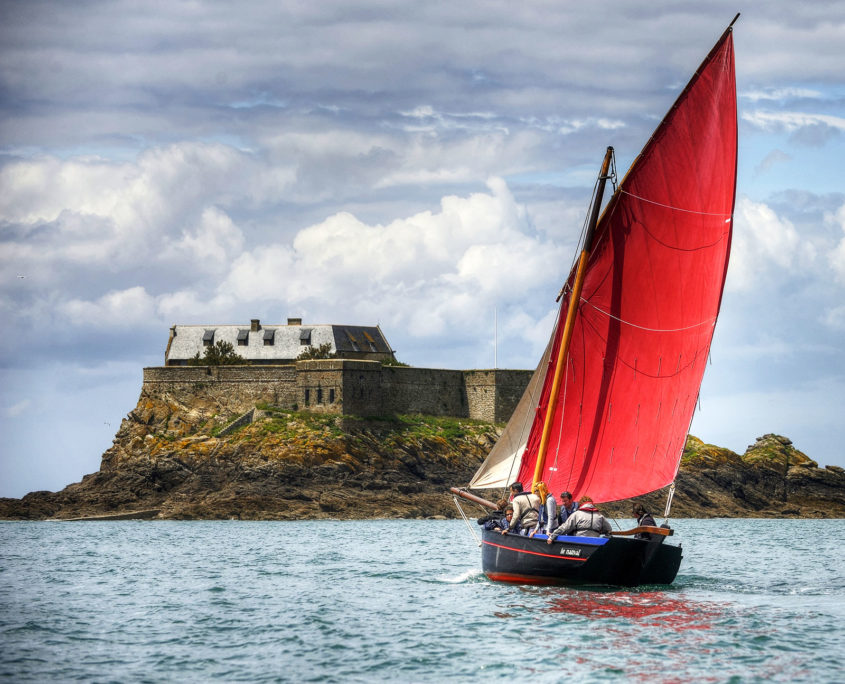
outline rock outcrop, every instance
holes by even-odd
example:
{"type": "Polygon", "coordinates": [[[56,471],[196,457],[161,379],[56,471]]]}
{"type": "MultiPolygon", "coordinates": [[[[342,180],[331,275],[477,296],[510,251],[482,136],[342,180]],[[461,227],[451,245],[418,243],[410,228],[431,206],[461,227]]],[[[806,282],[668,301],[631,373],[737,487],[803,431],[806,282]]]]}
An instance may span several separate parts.
{"type": "MultiPolygon", "coordinates": [[[[501,432],[496,425],[463,419],[401,416],[378,419],[286,411],[266,405],[247,406],[230,396],[225,401],[199,400],[187,390],[177,395],[142,392],[137,407],[124,419],[111,447],[103,455],[100,470],[58,492],[33,492],[20,499],[0,499],[0,517],[18,519],[113,517],[292,519],[400,517],[455,517],[457,512],[447,487],[467,483],[501,432]]],[[[689,438],[679,474],[672,512],[674,517],[845,517],[845,470],[832,466],[822,469],[783,437],[766,434],[742,455],[689,438]]],[[[665,493],[659,492],[643,498],[655,513],[663,512],[665,493]]],[[[626,518],[631,506],[624,501],[606,505],[607,512],[626,518]]]]}
{"type": "MultiPolygon", "coordinates": [[[[768,434],[758,438],[741,456],[728,449],[707,444],[689,435],[678,475],[672,507],[672,517],[797,517],[838,518],[845,517],[845,469],[837,466],[818,467],[817,463],[795,448],[788,438],[773,434],[768,434]]],[[[666,492],[657,492],[641,498],[654,513],[663,513],[666,492]]],[[[614,504],[608,507],[622,515],[631,507],[614,504]]]]}

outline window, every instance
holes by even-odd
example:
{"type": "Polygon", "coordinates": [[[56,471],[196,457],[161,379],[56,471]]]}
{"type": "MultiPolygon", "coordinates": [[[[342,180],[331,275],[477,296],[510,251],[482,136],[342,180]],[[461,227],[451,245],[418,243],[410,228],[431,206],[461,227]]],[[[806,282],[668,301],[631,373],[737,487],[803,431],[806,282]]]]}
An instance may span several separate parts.
{"type": "Polygon", "coordinates": [[[335,390],[336,389],[332,388],[329,391],[329,403],[334,403],[335,399],[335,390]]]}
{"type": "Polygon", "coordinates": [[[310,391],[309,389],[305,389],[305,405],[308,406],[310,401],[310,391]]]}
{"type": "Polygon", "coordinates": [[[215,330],[205,330],[202,338],[203,346],[212,346],[214,343],[214,338],[215,330]]]}
{"type": "Polygon", "coordinates": [[[265,327],[263,336],[264,346],[273,346],[274,344],[275,329],[266,329],[265,327]]]}
{"type": "Polygon", "coordinates": [[[300,331],[300,342],[301,346],[311,346],[311,329],[304,329],[300,331]]]}
{"type": "Polygon", "coordinates": [[[318,388],[317,391],[317,404],[322,403],[322,388],[318,388]]]}
{"type": "Polygon", "coordinates": [[[238,346],[248,346],[249,330],[245,329],[239,329],[237,336],[237,342],[238,346]]]}
{"type": "Polygon", "coordinates": [[[356,339],[348,329],[345,329],[345,332],[350,343],[352,347],[355,352],[359,352],[360,348],[358,344],[356,339]]]}
{"type": "Polygon", "coordinates": [[[372,352],[377,352],[377,347],[376,349],[375,341],[371,335],[368,332],[364,330],[362,333],[366,340],[369,347],[372,352]]]}

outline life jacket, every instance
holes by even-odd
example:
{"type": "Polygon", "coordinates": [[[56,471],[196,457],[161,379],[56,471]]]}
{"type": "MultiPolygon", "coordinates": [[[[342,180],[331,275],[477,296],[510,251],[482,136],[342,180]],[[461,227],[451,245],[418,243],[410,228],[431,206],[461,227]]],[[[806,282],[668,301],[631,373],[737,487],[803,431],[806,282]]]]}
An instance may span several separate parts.
{"type": "Polygon", "coordinates": [[[582,523],[581,518],[576,522],[575,533],[579,531],[589,531],[598,533],[600,535],[602,531],[602,522],[605,518],[592,503],[587,502],[579,506],[578,511],[590,515],[589,526],[585,527],[577,523],[582,523]],[[596,519],[598,519],[598,530],[596,527],[596,519]]]}
{"type": "MultiPolygon", "coordinates": [[[[534,525],[538,521],[534,518],[539,518],[539,510],[530,505],[530,500],[526,502],[526,507],[520,511],[520,514],[512,519],[517,521],[518,525],[525,527],[534,525]]],[[[532,495],[532,492],[523,491],[513,496],[511,501],[515,501],[517,497],[522,496],[528,497],[532,495]]]]}

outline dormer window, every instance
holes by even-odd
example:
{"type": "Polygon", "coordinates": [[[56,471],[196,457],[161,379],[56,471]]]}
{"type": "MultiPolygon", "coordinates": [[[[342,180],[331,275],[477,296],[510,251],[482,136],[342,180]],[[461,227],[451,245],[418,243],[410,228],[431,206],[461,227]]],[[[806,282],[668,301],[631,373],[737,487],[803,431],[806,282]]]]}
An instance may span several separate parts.
{"type": "Polygon", "coordinates": [[[358,344],[356,339],[348,329],[346,329],[345,332],[350,343],[352,347],[355,352],[359,352],[360,348],[358,344]]]}
{"type": "Polygon", "coordinates": [[[203,346],[213,346],[214,342],[214,338],[215,330],[205,330],[202,338],[203,346]]]}
{"type": "Polygon", "coordinates": [[[251,332],[247,329],[239,329],[237,336],[237,342],[238,346],[248,346],[249,332],[251,332]]]}
{"type": "Polygon", "coordinates": [[[265,328],[263,338],[264,346],[273,346],[274,344],[275,329],[269,329],[265,328]]]}
{"type": "Polygon", "coordinates": [[[304,329],[300,331],[300,342],[301,346],[311,346],[311,329],[304,329]]]}

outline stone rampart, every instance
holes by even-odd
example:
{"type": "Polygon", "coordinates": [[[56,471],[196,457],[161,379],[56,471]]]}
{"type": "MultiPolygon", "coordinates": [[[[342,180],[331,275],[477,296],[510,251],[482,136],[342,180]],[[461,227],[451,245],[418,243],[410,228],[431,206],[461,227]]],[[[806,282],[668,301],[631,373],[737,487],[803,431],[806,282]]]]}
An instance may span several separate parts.
{"type": "Polygon", "coordinates": [[[142,395],[165,399],[169,396],[181,400],[188,398],[218,405],[229,413],[242,413],[261,403],[288,408],[295,408],[298,400],[296,367],[291,366],[243,366],[152,367],[144,369],[142,395]]]}
{"type": "Polygon", "coordinates": [[[507,370],[478,370],[468,371],[385,366],[373,361],[330,359],[297,362],[295,366],[275,366],[163,367],[145,368],[142,394],[159,397],[167,395],[188,396],[214,402],[231,412],[246,411],[260,402],[283,408],[342,414],[371,416],[407,413],[470,418],[492,422],[502,422],[508,419],[530,378],[531,371],[507,370]]]}
{"type": "Polygon", "coordinates": [[[470,417],[467,404],[462,371],[403,367],[385,367],[382,372],[381,386],[383,413],[389,414],[400,413],[414,413],[444,416],[470,417]]]}

